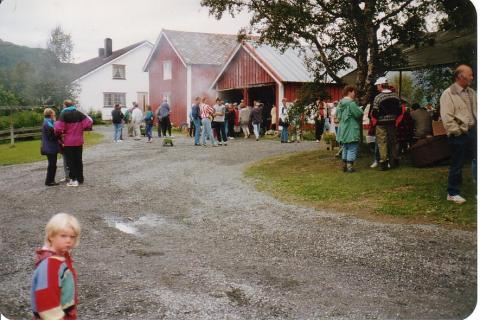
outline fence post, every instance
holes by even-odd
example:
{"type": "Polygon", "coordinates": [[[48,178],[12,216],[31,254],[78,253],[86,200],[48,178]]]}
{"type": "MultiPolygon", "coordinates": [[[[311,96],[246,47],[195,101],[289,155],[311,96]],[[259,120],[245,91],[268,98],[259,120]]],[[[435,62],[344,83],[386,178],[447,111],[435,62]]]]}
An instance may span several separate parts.
{"type": "Polygon", "coordinates": [[[14,132],[13,115],[13,108],[11,105],[10,110],[10,147],[14,147],[14,132]]]}

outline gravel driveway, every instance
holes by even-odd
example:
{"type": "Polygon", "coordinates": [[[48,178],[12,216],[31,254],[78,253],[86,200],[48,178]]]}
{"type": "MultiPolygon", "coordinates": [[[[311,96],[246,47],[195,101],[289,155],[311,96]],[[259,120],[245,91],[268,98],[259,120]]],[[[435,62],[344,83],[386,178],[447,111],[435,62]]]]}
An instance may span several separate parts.
{"type": "Polygon", "coordinates": [[[317,144],[309,142],[285,145],[275,142],[237,139],[225,147],[195,147],[189,138],[177,137],[175,147],[162,147],[158,139],[151,144],[132,140],[115,144],[110,139],[112,128],[98,128],[107,134],[105,142],[84,151],[85,184],[77,188],[62,186],[46,188],[43,184],[47,161],[24,165],[0,167],[0,191],[2,196],[0,211],[0,312],[12,319],[29,319],[29,291],[35,248],[42,244],[44,225],[53,213],[68,212],[78,216],[83,228],[81,243],[74,253],[79,279],[80,302],[79,309],[80,319],[405,319],[464,319],[473,309],[476,302],[476,233],[429,225],[408,225],[381,223],[364,220],[346,214],[325,212],[299,206],[285,204],[255,190],[250,182],[241,176],[246,165],[268,156],[317,148],[317,144]]]}

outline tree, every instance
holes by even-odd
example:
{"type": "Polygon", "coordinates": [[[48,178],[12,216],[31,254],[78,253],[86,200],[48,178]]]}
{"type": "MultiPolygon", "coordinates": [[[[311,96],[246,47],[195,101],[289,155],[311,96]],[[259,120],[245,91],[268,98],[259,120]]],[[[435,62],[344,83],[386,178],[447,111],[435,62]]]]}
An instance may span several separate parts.
{"type": "Polygon", "coordinates": [[[207,0],[202,0],[200,4],[209,8],[209,12],[219,20],[225,12],[234,16],[245,9],[253,13],[249,26],[241,30],[241,35],[246,36],[253,33],[260,33],[259,41],[284,49],[292,45],[298,47],[309,46],[315,48],[315,55],[307,61],[318,80],[327,74],[338,83],[344,82],[337,75],[338,71],[356,65],[358,72],[356,81],[361,95],[370,102],[374,95],[373,84],[377,77],[384,74],[392,64],[398,65],[404,61],[401,52],[401,45],[409,46],[420,42],[423,34],[427,31],[427,17],[439,8],[437,0],[387,0],[381,1],[369,0],[207,0]]]}
{"type": "MultiPolygon", "coordinates": [[[[411,73],[404,73],[406,72],[402,73],[401,90],[401,96],[411,103],[416,102],[415,100],[414,102],[414,95],[413,80],[410,74],[411,73]]],[[[398,73],[393,75],[393,76],[389,78],[389,83],[391,83],[396,89],[400,88],[400,76],[398,73]]]]}
{"type": "Polygon", "coordinates": [[[73,43],[70,34],[64,32],[61,26],[59,25],[52,30],[49,38],[47,42],[47,49],[53,53],[61,63],[68,63],[73,62],[73,56],[72,58],[73,48],[73,43]]]}

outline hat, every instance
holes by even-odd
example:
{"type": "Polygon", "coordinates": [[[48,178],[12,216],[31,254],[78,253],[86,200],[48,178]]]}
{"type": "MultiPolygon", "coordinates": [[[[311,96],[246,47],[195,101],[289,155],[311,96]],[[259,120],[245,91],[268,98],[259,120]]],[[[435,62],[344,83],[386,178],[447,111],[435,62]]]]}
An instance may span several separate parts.
{"type": "Polygon", "coordinates": [[[381,77],[379,78],[378,78],[376,82],[373,84],[376,85],[387,84],[388,82],[387,78],[385,77],[381,77]]]}

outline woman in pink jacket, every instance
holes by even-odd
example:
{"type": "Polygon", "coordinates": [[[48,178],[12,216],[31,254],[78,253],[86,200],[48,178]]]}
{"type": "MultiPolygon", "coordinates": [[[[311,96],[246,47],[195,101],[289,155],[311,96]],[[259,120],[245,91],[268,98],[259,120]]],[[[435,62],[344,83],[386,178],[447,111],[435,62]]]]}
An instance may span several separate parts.
{"type": "Polygon", "coordinates": [[[54,128],[57,135],[62,135],[64,144],[64,155],[66,158],[67,164],[70,170],[69,176],[70,180],[67,184],[67,186],[75,187],[84,182],[82,154],[84,141],[83,132],[86,130],[91,130],[93,122],[91,118],[78,110],[72,100],[65,100],[64,103],[65,108],[61,112],[58,120],[55,124],[54,128]]]}

